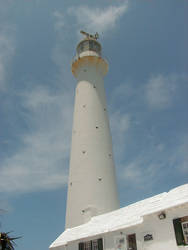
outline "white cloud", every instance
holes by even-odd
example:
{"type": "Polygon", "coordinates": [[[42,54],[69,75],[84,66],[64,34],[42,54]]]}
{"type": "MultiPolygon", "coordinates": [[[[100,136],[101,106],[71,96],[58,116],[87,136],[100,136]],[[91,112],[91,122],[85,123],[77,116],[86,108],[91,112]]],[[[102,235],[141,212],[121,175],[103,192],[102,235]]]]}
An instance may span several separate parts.
{"type": "Polygon", "coordinates": [[[63,13],[60,12],[56,10],[53,14],[56,19],[55,26],[55,30],[58,31],[62,29],[64,27],[65,23],[64,17],[63,13]]]}
{"type": "Polygon", "coordinates": [[[158,76],[151,77],[151,78],[147,84],[146,87],[146,100],[150,107],[158,109],[161,109],[169,107],[172,103],[174,95],[176,90],[179,77],[175,75],[170,75],[166,76],[160,75],[156,75],[158,76]]]}
{"type": "Polygon", "coordinates": [[[122,137],[122,133],[124,133],[129,129],[130,125],[130,116],[127,114],[123,114],[117,111],[118,112],[114,112],[111,116],[111,128],[114,134],[119,137],[119,136],[122,137]]]}
{"type": "Polygon", "coordinates": [[[54,28],[56,32],[56,42],[54,47],[52,50],[52,54],[51,56],[53,61],[58,68],[58,73],[56,76],[57,81],[55,82],[62,85],[62,81],[64,86],[67,85],[68,89],[73,81],[73,79],[70,68],[70,59],[71,61],[70,55],[72,55],[73,51],[71,48],[74,48],[75,44],[74,42],[75,40],[76,35],[77,35],[75,30],[72,31],[72,26],[70,21],[69,23],[69,19],[66,14],[66,10],[62,11],[57,10],[52,13],[52,14],[54,18],[54,28]]]}
{"type": "Polygon", "coordinates": [[[114,88],[112,95],[113,93],[113,98],[120,99],[123,101],[126,100],[124,99],[134,95],[135,93],[135,88],[134,90],[130,83],[124,82],[126,83],[120,84],[122,85],[117,85],[115,89],[114,88]]]}
{"type": "Polygon", "coordinates": [[[131,123],[131,119],[129,114],[123,114],[119,112],[113,112],[110,116],[110,125],[112,133],[113,145],[115,158],[119,161],[123,156],[122,155],[123,151],[124,153],[126,143],[126,139],[127,133],[130,127],[131,123]]]}
{"type": "Polygon", "coordinates": [[[179,142],[178,142],[170,147],[166,147],[165,144],[149,145],[143,148],[141,152],[137,152],[134,158],[130,159],[125,164],[120,164],[119,169],[119,179],[122,181],[123,180],[124,185],[131,187],[148,188],[156,185],[159,179],[169,178],[169,176],[173,176],[174,172],[177,176],[181,177],[181,176],[185,178],[188,172],[188,153],[187,155],[188,149],[188,136],[184,134],[183,139],[179,137],[179,142]]]}
{"type": "MultiPolygon", "coordinates": [[[[188,140],[186,135],[184,141],[172,143],[172,141],[168,140],[157,132],[159,130],[152,129],[145,121],[147,111],[147,118],[151,115],[143,105],[143,100],[147,100],[147,105],[152,108],[159,109],[170,107],[170,105],[175,105],[175,101],[180,100],[182,93],[182,89],[186,89],[185,84],[187,87],[187,75],[183,74],[170,74],[166,76],[159,75],[148,80],[147,84],[144,84],[143,87],[133,88],[129,84],[117,85],[113,92],[111,107],[113,111],[119,107],[120,111],[113,113],[112,111],[111,120],[111,124],[114,150],[118,174],[119,182],[131,187],[138,187],[142,188],[155,186],[160,179],[168,178],[172,171],[177,174],[177,178],[181,178],[188,170],[188,140]],[[131,106],[132,99],[136,99],[136,107],[133,105],[131,106]],[[127,106],[125,103],[125,99],[127,99],[127,106]],[[145,89],[145,96],[142,94],[145,89]],[[177,88],[181,85],[181,89],[177,88]],[[126,113],[128,109],[129,114],[126,113]],[[124,112],[123,107],[125,107],[124,112]]],[[[152,125],[154,129],[159,126],[152,125]]],[[[174,136],[178,138],[178,134],[174,135],[174,136]]]]}
{"type": "Polygon", "coordinates": [[[48,90],[43,87],[41,87],[22,95],[23,107],[28,110],[25,118],[30,125],[34,129],[26,134],[23,134],[22,138],[21,138],[23,146],[9,158],[8,158],[1,164],[0,173],[0,192],[26,192],[51,189],[62,187],[66,183],[67,179],[68,160],[69,152],[72,114],[71,95],[68,91],[63,93],[60,95],[51,95],[48,90]]]}
{"type": "Polygon", "coordinates": [[[153,179],[157,172],[158,171],[159,171],[161,167],[159,164],[155,163],[154,164],[150,158],[150,162],[148,162],[148,158],[143,156],[141,157],[143,158],[137,157],[132,161],[128,164],[124,166],[121,166],[121,174],[120,178],[123,179],[125,184],[131,186],[142,188],[149,187],[147,186],[151,186],[154,184],[155,180],[153,179]]]}
{"type": "Polygon", "coordinates": [[[161,152],[165,149],[165,145],[161,143],[157,145],[156,144],[156,149],[161,152]]]}
{"type": "Polygon", "coordinates": [[[0,7],[1,5],[0,12],[0,18],[2,18],[6,16],[7,15],[7,11],[12,8],[13,3],[14,5],[14,0],[10,0],[4,1],[5,0],[0,0],[0,7]]]}
{"type": "MultiPolygon", "coordinates": [[[[71,75],[69,61],[67,62],[66,52],[67,47],[62,46],[62,42],[66,43],[66,39],[62,32],[63,22],[63,16],[57,11],[53,13],[55,17],[55,29],[57,33],[56,43],[52,51],[52,57],[59,71],[55,76],[54,86],[53,91],[45,85],[41,85],[30,91],[23,91],[19,96],[23,107],[19,111],[19,116],[24,118],[24,123],[28,125],[28,129],[22,133],[20,140],[21,142],[11,155],[0,162],[0,192],[20,193],[31,192],[39,190],[49,190],[63,187],[67,181],[69,156],[71,137],[73,106],[73,85],[71,85],[73,79],[69,79],[71,75]]],[[[6,42],[5,37],[2,44],[6,44],[5,48],[13,48],[6,42]]],[[[5,63],[4,65],[5,52],[3,52],[3,72],[5,63]]]]}
{"type": "Polygon", "coordinates": [[[100,33],[105,32],[109,30],[111,30],[115,27],[118,20],[127,10],[128,8],[128,2],[126,2],[121,5],[117,6],[110,6],[106,8],[92,8],[84,6],[81,6],[77,8],[71,8],[69,9],[69,13],[73,15],[77,18],[77,22],[79,26],[89,32],[96,32],[96,31],[100,33]]]}
{"type": "Polygon", "coordinates": [[[182,139],[180,141],[179,145],[177,146],[176,153],[173,155],[171,160],[173,165],[176,165],[176,169],[182,173],[184,174],[188,174],[188,135],[184,135],[182,139]]]}
{"type": "Polygon", "coordinates": [[[10,35],[10,26],[8,29],[8,27],[3,29],[1,27],[0,30],[0,91],[6,89],[6,78],[8,74],[9,70],[9,64],[14,54],[15,50],[15,46],[14,46],[12,37],[10,35]]]}

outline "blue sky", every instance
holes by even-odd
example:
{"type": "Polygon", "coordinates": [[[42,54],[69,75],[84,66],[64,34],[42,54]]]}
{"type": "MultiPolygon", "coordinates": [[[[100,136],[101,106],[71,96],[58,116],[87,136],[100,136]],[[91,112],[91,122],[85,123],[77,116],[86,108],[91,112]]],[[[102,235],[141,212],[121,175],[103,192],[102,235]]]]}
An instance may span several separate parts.
{"type": "Polygon", "coordinates": [[[123,206],[165,191],[188,182],[188,118],[187,114],[188,102],[188,32],[187,28],[188,18],[188,0],[182,0],[97,0],[93,1],[79,0],[62,1],[58,0],[34,0],[30,1],[20,0],[0,0],[0,208],[7,211],[0,214],[1,230],[6,231],[14,230],[14,235],[23,235],[22,239],[17,240],[18,250],[46,250],[50,244],[64,229],[64,222],[66,199],[66,187],[68,172],[74,98],[74,90],[77,82],[71,74],[70,65],[71,60],[74,55],[76,45],[81,37],[79,33],[81,29],[93,33],[97,31],[100,35],[100,41],[103,47],[103,55],[109,62],[109,72],[105,79],[105,84],[110,122],[113,140],[114,153],[121,206],[123,206]]]}

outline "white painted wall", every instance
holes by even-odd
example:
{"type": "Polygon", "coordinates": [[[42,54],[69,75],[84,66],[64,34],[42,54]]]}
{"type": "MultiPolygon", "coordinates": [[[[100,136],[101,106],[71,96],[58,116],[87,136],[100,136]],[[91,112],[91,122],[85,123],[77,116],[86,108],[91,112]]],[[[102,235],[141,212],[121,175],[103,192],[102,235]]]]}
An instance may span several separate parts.
{"type": "Polygon", "coordinates": [[[145,250],[173,250],[184,249],[187,247],[181,246],[182,247],[177,246],[176,241],[173,224],[173,219],[186,216],[188,215],[188,206],[184,206],[186,207],[173,208],[169,209],[166,214],[167,214],[167,218],[163,220],[159,220],[158,215],[158,214],[149,215],[145,218],[144,219],[144,223],[138,227],[137,232],[138,250],[140,249],[145,250]],[[143,236],[147,234],[148,233],[152,233],[154,238],[152,241],[144,242],[143,237],[143,236]]]}
{"type": "Polygon", "coordinates": [[[108,64],[103,59],[85,52],[85,53],[77,62],[73,63],[74,74],[77,78],[78,82],[76,89],[73,124],[72,139],[72,144],[70,162],[66,216],[66,228],[70,228],[87,222],[92,216],[97,215],[118,209],[119,205],[114,164],[112,148],[112,142],[107,111],[103,77],[108,64]]]}
{"type": "MultiPolygon", "coordinates": [[[[167,218],[163,220],[159,220],[157,213],[144,217],[144,220],[142,224],[132,227],[120,230],[115,232],[110,232],[106,234],[96,236],[80,240],[80,242],[101,238],[102,237],[104,241],[104,250],[111,250],[118,249],[115,246],[115,238],[121,235],[120,232],[122,232],[124,237],[130,234],[136,234],[137,246],[137,250],[180,250],[188,249],[188,246],[177,246],[176,241],[173,224],[173,219],[181,217],[188,216],[188,204],[183,206],[170,209],[166,211],[167,218]],[[153,240],[144,243],[144,235],[148,234],[148,233],[153,235],[153,240]]],[[[54,248],[54,250],[65,250],[63,249],[72,250],[78,250],[78,246],[79,240],[74,242],[70,242],[66,248],[62,246],[58,248],[54,248]]],[[[121,250],[125,249],[127,250],[127,246],[121,250]]]]}

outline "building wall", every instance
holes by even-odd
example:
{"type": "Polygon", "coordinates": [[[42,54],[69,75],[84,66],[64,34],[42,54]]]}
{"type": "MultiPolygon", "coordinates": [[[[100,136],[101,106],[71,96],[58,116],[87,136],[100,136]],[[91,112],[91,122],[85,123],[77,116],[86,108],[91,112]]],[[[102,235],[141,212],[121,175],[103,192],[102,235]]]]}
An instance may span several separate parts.
{"type": "MultiPolygon", "coordinates": [[[[127,235],[136,234],[137,250],[171,250],[188,249],[188,246],[177,246],[174,230],[173,223],[173,219],[188,216],[188,204],[178,208],[172,208],[166,211],[166,217],[163,221],[158,218],[158,213],[150,215],[144,217],[144,220],[142,224],[132,227],[124,229],[114,232],[110,232],[106,234],[100,235],[96,237],[91,237],[80,241],[81,242],[88,241],[94,239],[103,238],[104,246],[104,250],[111,250],[118,249],[115,243],[116,239],[120,237],[124,237],[126,242],[127,235]],[[144,236],[147,234],[152,234],[153,240],[148,241],[144,241],[144,236]]],[[[78,250],[78,245],[79,241],[75,241],[76,242],[69,243],[66,248],[63,247],[55,248],[55,250],[78,250]]],[[[128,249],[126,244],[120,249],[128,249]]]]}
{"type": "Polygon", "coordinates": [[[154,215],[146,216],[144,219],[144,223],[137,228],[136,232],[137,238],[137,242],[138,250],[162,250],[166,249],[173,250],[183,249],[187,248],[182,246],[181,247],[177,246],[174,230],[173,221],[173,219],[181,217],[188,215],[188,207],[182,207],[178,208],[173,208],[166,211],[166,217],[163,221],[158,218],[158,214],[152,214],[154,215]],[[144,235],[146,235],[147,234],[152,234],[153,236],[153,240],[149,241],[144,241],[144,235]]]}

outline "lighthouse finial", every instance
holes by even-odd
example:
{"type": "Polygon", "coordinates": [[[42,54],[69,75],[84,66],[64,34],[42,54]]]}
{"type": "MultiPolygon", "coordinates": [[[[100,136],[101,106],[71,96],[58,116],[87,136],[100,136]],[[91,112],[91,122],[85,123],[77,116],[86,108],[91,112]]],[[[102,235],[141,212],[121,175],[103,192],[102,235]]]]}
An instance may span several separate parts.
{"type": "Polygon", "coordinates": [[[90,34],[82,30],[81,29],[80,33],[86,36],[87,39],[93,39],[97,40],[99,37],[99,35],[96,31],[95,35],[90,34]]]}

